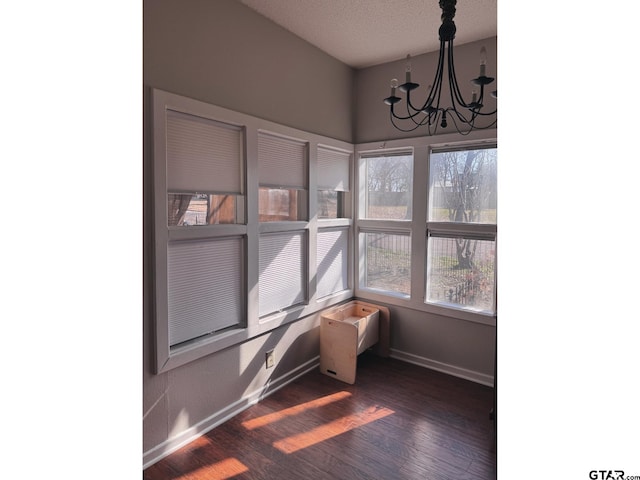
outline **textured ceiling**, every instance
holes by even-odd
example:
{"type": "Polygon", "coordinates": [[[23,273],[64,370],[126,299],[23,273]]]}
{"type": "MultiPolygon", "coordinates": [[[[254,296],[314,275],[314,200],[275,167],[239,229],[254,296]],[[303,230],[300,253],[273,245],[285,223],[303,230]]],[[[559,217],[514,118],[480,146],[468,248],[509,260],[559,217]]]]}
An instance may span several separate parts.
{"type": "MultiPolygon", "coordinates": [[[[438,33],[441,11],[438,0],[237,0],[247,6],[341,61],[355,68],[361,68],[404,58],[407,53],[415,55],[438,50],[438,33]]],[[[455,44],[463,44],[497,35],[497,0],[458,0],[454,19],[457,29],[455,44]]]]}

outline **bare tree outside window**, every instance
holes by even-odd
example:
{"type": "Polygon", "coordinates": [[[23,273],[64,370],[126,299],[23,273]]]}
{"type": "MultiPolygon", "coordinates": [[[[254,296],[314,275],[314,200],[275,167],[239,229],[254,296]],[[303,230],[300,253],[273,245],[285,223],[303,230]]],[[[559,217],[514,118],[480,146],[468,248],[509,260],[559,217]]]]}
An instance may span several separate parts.
{"type": "Polygon", "coordinates": [[[409,155],[389,156],[371,157],[366,159],[367,183],[367,193],[366,218],[375,219],[410,220],[412,216],[413,157],[409,155]]]}
{"type": "Polygon", "coordinates": [[[430,221],[439,222],[454,222],[496,224],[497,186],[497,148],[450,152],[435,153],[431,155],[430,168],[430,221]]]}

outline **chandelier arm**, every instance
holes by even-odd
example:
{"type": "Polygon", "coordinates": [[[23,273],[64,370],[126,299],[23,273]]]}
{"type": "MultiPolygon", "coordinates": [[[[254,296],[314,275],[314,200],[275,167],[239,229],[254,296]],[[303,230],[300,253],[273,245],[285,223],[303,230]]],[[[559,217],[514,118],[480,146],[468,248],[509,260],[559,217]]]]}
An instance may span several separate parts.
{"type": "Polygon", "coordinates": [[[452,116],[453,120],[454,126],[457,132],[462,135],[468,135],[471,131],[476,130],[484,130],[489,129],[494,127],[497,122],[497,118],[489,124],[485,126],[475,126],[475,117],[470,123],[462,122],[470,128],[464,131],[460,129],[454,118],[452,116]]]}
{"type": "Polygon", "coordinates": [[[433,106],[433,102],[436,101],[436,105],[435,108],[439,110],[442,92],[442,83],[444,75],[445,65],[445,58],[444,54],[446,46],[445,41],[441,41],[439,56],[438,67],[436,72],[436,76],[434,80],[434,96],[430,99],[429,106],[433,106]]]}
{"type": "Polygon", "coordinates": [[[451,109],[455,115],[452,115],[451,118],[454,119],[454,124],[455,122],[455,117],[457,117],[460,122],[465,124],[468,125],[472,126],[475,120],[475,116],[473,111],[470,119],[461,112],[454,108],[451,108],[451,109]]]}
{"type": "MultiPolygon", "coordinates": [[[[424,124],[417,123],[414,127],[407,129],[401,127],[395,122],[394,118],[399,119],[404,119],[395,115],[392,110],[391,112],[390,119],[393,126],[397,129],[403,132],[412,132],[424,124]]],[[[410,117],[408,118],[412,118],[414,117],[410,117]]],[[[415,124],[415,119],[414,122],[415,124]]]]}
{"type": "Polygon", "coordinates": [[[391,116],[396,119],[401,120],[408,120],[412,119],[420,113],[418,110],[416,113],[412,114],[409,111],[407,116],[402,116],[397,114],[394,110],[393,105],[390,108],[391,116]]]}
{"type": "Polygon", "coordinates": [[[432,113],[424,115],[426,116],[420,121],[416,121],[415,119],[421,112],[417,111],[412,115],[409,111],[407,116],[403,116],[399,115],[394,112],[393,106],[391,106],[390,111],[391,117],[391,121],[395,128],[401,131],[406,132],[410,132],[416,129],[421,126],[427,125],[431,125],[432,119],[436,117],[432,113]],[[415,126],[415,127],[408,129],[404,129],[399,126],[394,120],[395,119],[403,121],[411,120],[415,126]]]}
{"type": "Polygon", "coordinates": [[[456,116],[452,115],[456,129],[460,134],[467,134],[472,130],[476,128],[475,123],[476,118],[482,105],[481,95],[480,99],[474,104],[467,104],[462,97],[455,76],[450,76],[449,81],[450,94],[452,105],[450,109],[456,116]],[[460,122],[469,126],[470,130],[463,133],[458,127],[457,122],[455,122],[455,117],[457,117],[460,122]],[[470,117],[465,113],[459,110],[456,103],[461,107],[467,109],[470,115],[470,117]]]}
{"type": "Polygon", "coordinates": [[[466,103],[462,95],[458,84],[457,77],[455,71],[455,64],[453,54],[453,40],[450,40],[448,47],[448,58],[449,78],[449,82],[451,93],[452,99],[452,103],[455,108],[454,97],[459,106],[469,109],[471,108],[471,105],[466,103]]]}
{"type": "Polygon", "coordinates": [[[435,99],[436,103],[435,108],[439,111],[445,112],[447,109],[441,109],[440,105],[441,101],[442,93],[442,87],[444,72],[444,50],[441,51],[442,59],[442,64],[440,65],[434,80],[435,89],[436,88],[434,97],[429,105],[429,106],[433,107],[433,102],[435,99]]]}
{"type": "Polygon", "coordinates": [[[477,110],[477,115],[484,116],[489,116],[497,114],[497,105],[496,107],[493,111],[487,112],[482,112],[481,109],[484,105],[483,103],[484,97],[484,85],[480,85],[480,95],[478,99],[478,104],[479,102],[480,106],[477,110]]]}
{"type": "Polygon", "coordinates": [[[445,60],[444,55],[445,45],[445,41],[441,39],[438,60],[435,76],[426,100],[421,109],[422,111],[429,107],[433,107],[433,102],[437,100],[435,108],[439,108],[441,95],[442,80],[444,71],[445,60]]]}
{"type": "Polygon", "coordinates": [[[436,97],[435,93],[440,91],[441,80],[444,62],[444,55],[443,42],[442,40],[439,54],[438,63],[434,80],[431,84],[427,97],[423,105],[418,107],[414,106],[410,99],[410,90],[406,92],[407,98],[408,113],[410,113],[410,109],[417,113],[425,111],[428,107],[432,105],[436,97]],[[440,83],[437,81],[440,80],[440,83]]]}
{"type": "Polygon", "coordinates": [[[489,116],[494,115],[497,113],[497,109],[494,110],[490,112],[482,112],[480,111],[474,113],[479,116],[489,116]]]}
{"type": "Polygon", "coordinates": [[[429,112],[420,111],[416,110],[413,114],[407,106],[407,116],[403,116],[396,113],[394,109],[393,103],[390,107],[390,113],[393,125],[399,130],[405,132],[409,132],[413,131],[418,127],[426,125],[431,125],[435,119],[437,120],[438,109],[434,109],[429,112]],[[399,127],[394,120],[395,119],[403,121],[411,120],[416,126],[410,129],[404,129],[399,127]],[[416,121],[416,117],[422,113],[426,115],[421,121],[416,121]]]}
{"type": "MultiPolygon", "coordinates": [[[[459,134],[465,136],[469,134],[474,130],[478,128],[473,126],[473,121],[470,123],[464,119],[460,119],[460,114],[456,111],[455,110],[456,115],[463,124],[468,126],[468,129],[461,129],[456,121],[455,116],[451,116],[452,121],[455,129],[458,133],[459,134]]],[[[454,109],[449,109],[452,110],[454,109]]]]}
{"type": "Polygon", "coordinates": [[[469,126],[471,130],[482,130],[494,127],[497,122],[497,117],[494,121],[487,125],[482,127],[474,125],[479,116],[480,117],[491,116],[497,114],[497,108],[490,112],[482,112],[478,109],[470,109],[471,114],[470,118],[466,116],[455,108],[453,107],[447,110],[452,111],[455,115],[450,116],[454,122],[457,131],[462,134],[468,134],[470,130],[465,133],[459,129],[455,120],[456,116],[460,122],[469,126]]]}
{"type": "Polygon", "coordinates": [[[452,72],[453,65],[451,63],[450,66],[449,87],[450,93],[451,106],[448,110],[454,113],[450,118],[454,119],[454,124],[459,133],[463,133],[457,128],[457,124],[455,121],[456,116],[460,122],[472,127],[475,119],[475,112],[463,101],[455,76],[455,72],[452,72]],[[467,115],[462,112],[458,109],[458,106],[464,108],[468,109],[471,114],[471,118],[468,118],[467,115]]]}
{"type": "Polygon", "coordinates": [[[419,113],[420,113],[422,109],[418,108],[417,108],[411,103],[410,98],[410,91],[406,91],[407,110],[408,114],[413,118],[415,116],[419,113]],[[413,111],[413,113],[410,112],[413,111]]]}

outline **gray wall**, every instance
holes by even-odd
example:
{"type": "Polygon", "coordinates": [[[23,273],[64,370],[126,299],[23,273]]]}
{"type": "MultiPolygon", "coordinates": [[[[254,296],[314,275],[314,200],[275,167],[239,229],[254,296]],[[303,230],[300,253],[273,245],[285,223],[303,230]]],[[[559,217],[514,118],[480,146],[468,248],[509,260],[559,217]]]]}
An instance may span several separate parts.
{"type": "MultiPolygon", "coordinates": [[[[145,87],[144,167],[145,171],[143,374],[143,449],[145,462],[152,462],[164,452],[235,412],[270,385],[276,386],[312,365],[319,352],[319,317],[315,315],[277,329],[259,337],[159,375],[152,374],[153,336],[153,316],[151,290],[151,188],[149,171],[152,134],[149,123],[149,89],[153,87],[186,96],[292,127],[349,142],[399,137],[387,124],[387,114],[381,99],[388,95],[389,79],[404,72],[403,61],[356,72],[255,13],[238,2],[225,0],[144,0],[144,56],[143,75],[145,87]],[[264,369],[265,352],[272,349],[276,351],[276,368],[264,369]],[[354,79],[357,79],[357,110],[353,94],[354,79]]],[[[489,375],[493,374],[493,328],[392,306],[392,349],[419,359],[425,358],[489,375]]],[[[495,65],[495,45],[488,61],[495,65]]]]}
{"type": "Polygon", "coordinates": [[[143,78],[145,84],[309,132],[351,142],[353,102],[352,97],[353,70],[236,1],[226,0],[144,0],[144,25],[143,78]]]}
{"type": "MultiPolygon", "coordinates": [[[[386,305],[390,310],[391,326],[391,355],[396,358],[487,385],[493,385],[496,333],[496,328],[489,325],[463,320],[392,305],[386,305]]],[[[374,304],[385,305],[383,302],[364,299],[374,304]]]]}
{"type": "Polygon", "coordinates": [[[243,406],[242,402],[261,393],[265,386],[277,384],[319,355],[319,319],[314,315],[241,344],[160,375],[152,375],[153,337],[153,318],[151,290],[151,200],[150,155],[152,138],[149,96],[150,87],[157,88],[314,133],[346,141],[352,141],[352,96],[353,70],[260,16],[236,1],[218,0],[144,0],[144,62],[143,66],[145,127],[143,140],[145,147],[145,219],[143,363],[143,449],[146,463],[152,461],[166,450],[243,406]],[[275,349],[277,366],[267,371],[264,366],[265,351],[275,349]]]}

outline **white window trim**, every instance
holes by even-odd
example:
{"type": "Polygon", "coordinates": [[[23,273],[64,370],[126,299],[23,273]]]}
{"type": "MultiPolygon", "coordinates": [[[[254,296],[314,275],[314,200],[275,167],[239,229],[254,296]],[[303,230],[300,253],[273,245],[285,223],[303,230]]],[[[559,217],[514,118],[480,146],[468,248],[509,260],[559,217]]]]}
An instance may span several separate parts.
{"type": "MultiPolygon", "coordinates": [[[[317,179],[317,145],[327,146],[350,153],[353,159],[354,146],[348,143],[288,127],[196,100],[153,88],[151,94],[153,144],[152,163],[153,187],[152,191],[153,215],[153,293],[155,328],[155,374],[167,371],[228,347],[241,343],[271,330],[352,298],[354,294],[353,261],[353,220],[349,218],[317,220],[317,179]],[[219,225],[191,227],[167,227],[166,134],[165,109],[203,117],[244,128],[244,175],[241,181],[246,209],[245,224],[219,225]],[[169,347],[167,291],[167,244],[171,240],[221,237],[236,236],[244,237],[246,250],[243,277],[246,295],[244,299],[246,316],[241,326],[173,348],[169,347]],[[258,223],[258,134],[261,130],[307,142],[308,168],[308,198],[308,221],[258,223]],[[294,231],[304,230],[308,241],[305,270],[307,274],[307,298],[305,303],[261,318],[258,314],[259,252],[259,237],[261,233],[294,231]],[[320,299],[316,296],[317,250],[317,238],[318,228],[344,226],[349,228],[348,289],[320,299]]],[[[349,217],[353,211],[352,196],[346,193],[346,213],[349,217]]],[[[353,185],[353,170],[351,170],[351,188],[353,185]]]]}
{"type": "MultiPolygon", "coordinates": [[[[355,145],[356,185],[360,185],[361,180],[365,174],[362,157],[413,150],[414,163],[413,168],[413,196],[412,219],[395,221],[364,219],[365,199],[365,189],[359,187],[355,200],[355,210],[358,214],[355,220],[355,237],[359,238],[360,232],[376,231],[394,233],[411,233],[411,293],[410,297],[363,288],[364,274],[363,248],[356,240],[354,256],[357,260],[357,277],[354,284],[355,297],[368,301],[393,305],[442,316],[495,326],[497,313],[492,315],[430,304],[425,303],[426,285],[426,261],[428,193],[427,188],[429,152],[433,149],[491,145],[497,144],[497,129],[480,131],[475,131],[464,137],[457,134],[452,134],[364,143],[355,145]]],[[[455,230],[463,234],[467,231],[464,226],[443,225],[442,230],[450,232],[455,230]]],[[[479,226],[489,234],[496,231],[496,226],[479,226]]]]}

